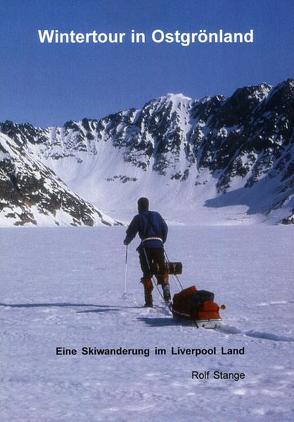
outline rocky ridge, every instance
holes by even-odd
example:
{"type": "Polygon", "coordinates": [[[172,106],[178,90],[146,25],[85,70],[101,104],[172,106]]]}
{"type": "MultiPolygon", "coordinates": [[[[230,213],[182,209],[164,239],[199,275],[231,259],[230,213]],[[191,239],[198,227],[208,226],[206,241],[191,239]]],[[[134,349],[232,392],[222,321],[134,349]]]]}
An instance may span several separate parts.
{"type": "MultiPolygon", "coordinates": [[[[213,197],[209,191],[203,205],[209,207],[220,207],[242,203],[247,206],[249,214],[259,213],[268,216],[276,213],[278,222],[289,223],[294,222],[294,175],[294,81],[290,79],[272,87],[266,83],[237,89],[231,97],[216,96],[193,100],[180,94],[170,94],[148,102],[140,109],[131,109],[113,114],[99,120],[85,118],[79,122],[69,121],[62,127],[36,128],[29,124],[17,124],[7,121],[0,124],[0,131],[14,141],[15,146],[43,163],[63,179],[67,179],[67,173],[62,171],[63,163],[83,169],[87,166],[87,173],[99,175],[95,183],[98,193],[101,179],[109,189],[111,183],[120,184],[122,190],[131,184],[137,187],[138,196],[143,181],[155,174],[178,186],[191,185],[196,193],[199,186],[213,183],[215,190],[213,197]],[[121,162],[118,174],[116,162],[121,162]],[[114,158],[106,164],[109,155],[114,158]],[[104,173],[99,172],[104,165],[104,173]]],[[[95,190],[86,198],[95,203],[95,190]]],[[[72,184],[69,176],[65,183],[72,184]]],[[[81,188],[81,195],[86,191],[81,188]]]]}
{"type": "Polygon", "coordinates": [[[26,225],[67,225],[78,226],[83,225],[92,226],[96,224],[101,224],[112,225],[118,223],[108,217],[95,208],[92,204],[88,203],[74,193],[70,191],[66,185],[57,177],[55,173],[43,164],[29,155],[20,143],[15,144],[11,139],[0,133],[0,213],[5,217],[7,225],[23,226],[26,225]]]}

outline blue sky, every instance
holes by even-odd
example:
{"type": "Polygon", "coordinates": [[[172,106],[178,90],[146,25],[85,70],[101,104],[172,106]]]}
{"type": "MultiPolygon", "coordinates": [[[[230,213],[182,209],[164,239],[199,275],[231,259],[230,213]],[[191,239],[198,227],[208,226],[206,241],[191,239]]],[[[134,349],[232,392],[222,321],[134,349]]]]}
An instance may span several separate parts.
{"type": "Polygon", "coordinates": [[[222,94],[229,97],[237,87],[265,82],[274,84],[293,76],[294,54],[294,0],[109,0],[0,0],[0,45],[1,51],[0,74],[1,87],[0,94],[0,122],[7,119],[19,122],[28,121],[38,126],[59,125],[68,120],[80,119],[84,117],[99,118],[122,109],[141,106],[151,99],[170,92],[181,92],[193,98],[199,98],[208,95],[222,94]],[[127,42],[122,45],[41,45],[37,35],[37,29],[57,29],[61,31],[92,32],[129,32],[133,29],[148,34],[157,27],[166,31],[198,32],[201,28],[212,32],[222,28],[226,31],[247,31],[252,28],[255,32],[255,44],[192,45],[187,47],[171,44],[156,44],[149,42],[143,45],[135,45],[127,42]]]}

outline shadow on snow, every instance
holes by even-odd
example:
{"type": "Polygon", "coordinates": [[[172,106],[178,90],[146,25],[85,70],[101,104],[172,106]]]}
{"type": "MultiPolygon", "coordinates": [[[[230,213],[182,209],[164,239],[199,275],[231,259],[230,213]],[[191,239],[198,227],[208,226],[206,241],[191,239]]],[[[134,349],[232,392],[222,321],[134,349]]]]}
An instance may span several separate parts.
{"type": "Polygon", "coordinates": [[[196,327],[195,322],[188,320],[180,319],[176,319],[171,316],[170,317],[166,316],[168,317],[158,317],[154,318],[140,317],[137,318],[138,320],[143,322],[147,325],[151,327],[157,327],[176,326],[187,326],[196,327]]]}
{"type": "Polygon", "coordinates": [[[36,303],[16,304],[0,303],[0,307],[17,308],[30,308],[63,307],[87,307],[100,308],[98,309],[89,309],[78,311],[76,313],[96,313],[112,311],[119,311],[123,309],[136,309],[136,306],[119,306],[103,305],[84,303],[86,304],[70,303],[36,303]]]}

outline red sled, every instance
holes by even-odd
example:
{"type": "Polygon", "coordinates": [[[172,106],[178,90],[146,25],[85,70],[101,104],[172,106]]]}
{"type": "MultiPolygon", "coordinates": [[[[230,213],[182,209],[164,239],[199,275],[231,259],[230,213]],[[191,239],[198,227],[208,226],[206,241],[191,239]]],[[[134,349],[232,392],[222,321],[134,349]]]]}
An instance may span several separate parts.
{"type": "Polygon", "coordinates": [[[175,318],[181,318],[194,321],[201,326],[207,326],[211,325],[211,329],[215,327],[220,320],[221,322],[220,309],[225,309],[224,305],[219,306],[214,300],[214,294],[211,292],[203,290],[197,290],[195,286],[191,286],[174,295],[171,310],[175,318]]]}

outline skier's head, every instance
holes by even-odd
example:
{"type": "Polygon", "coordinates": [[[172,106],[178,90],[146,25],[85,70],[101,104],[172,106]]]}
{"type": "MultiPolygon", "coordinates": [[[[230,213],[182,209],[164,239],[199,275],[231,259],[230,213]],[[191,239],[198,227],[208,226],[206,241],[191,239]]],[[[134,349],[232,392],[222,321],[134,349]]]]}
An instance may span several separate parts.
{"type": "Polygon", "coordinates": [[[139,214],[141,212],[148,211],[149,209],[149,202],[148,198],[142,197],[140,198],[139,199],[137,203],[138,205],[138,210],[139,214]]]}

